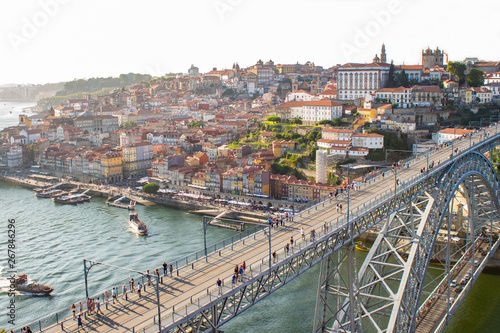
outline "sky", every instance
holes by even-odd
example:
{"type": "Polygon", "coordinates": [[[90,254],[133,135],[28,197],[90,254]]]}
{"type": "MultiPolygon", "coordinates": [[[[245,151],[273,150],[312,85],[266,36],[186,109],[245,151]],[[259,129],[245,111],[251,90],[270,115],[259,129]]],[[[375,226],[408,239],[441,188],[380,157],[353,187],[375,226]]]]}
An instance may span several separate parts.
{"type": "Polygon", "coordinates": [[[446,52],[452,61],[475,57],[486,60],[500,60],[500,26],[496,15],[500,12],[500,0],[481,0],[463,5],[459,1],[443,0],[186,0],[182,1],[160,0],[26,0],[18,1],[0,0],[0,84],[15,83],[44,83],[66,81],[83,78],[117,76],[122,73],[147,73],[158,76],[171,72],[186,72],[193,63],[203,73],[215,68],[231,68],[236,61],[242,67],[251,66],[261,59],[265,62],[271,59],[277,64],[304,63],[308,60],[326,68],[349,62],[370,62],[385,42],[388,58],[398,64],[420,64],[422,49],[438,47],[446,52]]]}

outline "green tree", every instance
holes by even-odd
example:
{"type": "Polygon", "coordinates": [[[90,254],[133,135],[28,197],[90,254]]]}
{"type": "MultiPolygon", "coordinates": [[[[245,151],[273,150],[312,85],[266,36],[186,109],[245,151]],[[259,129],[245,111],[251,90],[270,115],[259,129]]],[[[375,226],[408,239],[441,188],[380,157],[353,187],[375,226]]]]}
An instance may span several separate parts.
{"type": "Polygon", "coordinates": [[[480,70],[476,69],[472,69],[469,74],[467,78],[467,84],[472,87],[478,87],[484,84],[484,72],[480,70]]]}
{"type": "Polygon", "coordinates": [[[302,124],[302,119],[300,118],[295,118],[291,120],[290,123],[293,124],[302,124]]]}
{"type": "Polygon", "coordinates": [[[332,172],[328,172],[327,184],[328,183],[330,185],[337,185],[341,184],[341,179],[332,172]]]}
{"type": "Polygon", "coordinates": [[[128,128],[134,127],[138,126],[137,122],[133,121],[127,121],[126,123],[122,124],[123,127],[128,128]]]}
{"type": "Polygon", "coordinates": [[[395,67],[393,62],[392,60],[390,66],[389,70],[388,79],[386,83],[385,88],[392,88],[396,87],[395,74],[395,67]]]}
{"type": "Polygon", "coordinates": [[[222,95],[222,97],[229,97],[234,95],[235,93],[233,89],[231,88],[227,89],[226,89],[222,95]]]}
{"type": "Polygon", "coordinates": [[[342,122],[340,118],[334,118],[333,121],[333,125],[336,126],[341,126],[342,124],[342,122]]]}
{"type": "Polygon", "coordinates": [[[310,150],[309,155],[310,162],[311,161],[313,162],[316,161],[316,152],[318,149],[318,147],[314,147],[310,150]]]}
{"type": "Polygon", "coordinates": [[[274,123],[282,121],[281,120],[281,118],[277,116],[268,116],[267,119],[267,121],[272,122],[274,123]]]}
{"type": "Polygon", "coordinates": [[[448,62],[447,68],[447,72],[448,72],[454,75],[458,78],[459,82],[459,84],[464,82],[465,72],[467,68],[465,64],[461,62],[451,61],[452,62],[448,62]]]}
{"type": "Polygon", "coordinates": [[[317,125],[333,125],[332,121],[328,120],[329,119],[325,119],[323,120],[322,120],[318,122],[317,121],[317,125]]]}
{"type": "Polygon", "coordinates": [[[154,183],[149,183],[145,185],[144,185],[142,189],[144,193],[155,194],[157,193],[159,189],[159,185],[158,185],[154,183]]]}
{"type": "Polygon", "coordinates": [[[410,85],[409,78],[404,69],[403,70],[395,75],[395,86],[398,87],[404,87],[408,88],[410,85]]]}

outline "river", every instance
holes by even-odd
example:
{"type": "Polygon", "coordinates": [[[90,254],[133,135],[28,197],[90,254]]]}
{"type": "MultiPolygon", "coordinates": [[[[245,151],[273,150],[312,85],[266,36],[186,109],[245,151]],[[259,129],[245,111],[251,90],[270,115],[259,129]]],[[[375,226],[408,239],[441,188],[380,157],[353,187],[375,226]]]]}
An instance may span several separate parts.
{"type": "Polygon", "coordinates": [[[27,102],[23,103],[2,101],[0,99],[0,130],[10,126],[16,126],[19,122],[19,114],[24,113],[29,115],[30,113],[23,110],[23,109],[32,107],[36,105],[36,102],[27,102]]]}
{"type": "MultiPolygon", "coordinates": [[[[91,202],[76,206],[66,206],[55,204],[48,199],[35,198],[31,190],[0,181],[0,204],[5,225],[8,219],[16,219],[16,270],[20,273],[26,273],[31,279],[55,287],[52,297],[32,297],[16,295],[17,325],[28,323],[49,313],[68,307],[71,303],[84,298],[85,293],[82,260],[86,258],[141,271],[159,266],[164,261],[169,262],[203,247],[203,230],[200,216],[159,206],[148,207],[138,206],[137,211],[150,228],[151,236],[140,237],[128,231],[127,210],[105,206],[102,199],[96,199],[91,202]]],[[[222,327],[223,332],[310,332],[312,328],[319,270],[318,265],[277,291],[222,327]]],[[[500,289],[496,287],[500,281],[500,276],[483,273],[453,318],[446,332],[491,332],[500,326],[500,319],[497,315],[500,301],[500,289]]],[[[128,278],[130,274],[118,270],[93,268],[90,277],[90,294],[95,294],[128,278]]],[[[5,294],[7,283],[7,260],[0,260],[0,282],[3,292],[0,296],[0,327],[10,328],[6,318],[6,307],[10,298],[5,294]]],[[[233,235],[234,231],[214,227],[208,229],[208,240],[214,242],[233,235]]],[[[0,251],[7,252],[7,234],[5,226],[0,238],[0,251]]]]}

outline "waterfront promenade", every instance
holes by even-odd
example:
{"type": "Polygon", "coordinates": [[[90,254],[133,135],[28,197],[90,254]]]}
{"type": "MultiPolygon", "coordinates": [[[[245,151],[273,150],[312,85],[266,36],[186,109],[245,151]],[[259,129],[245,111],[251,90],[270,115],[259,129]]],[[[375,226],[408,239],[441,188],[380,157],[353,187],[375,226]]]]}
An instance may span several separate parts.
{"type": "MultiPolygon", "coordinates": [[[[269,268],[267,260],[269,252],[267,237],[262,231],[228,246],[219,252],[210,253],[207,258],[201,258],[174,271],[174,277],[165,278],[160,288],[160,308],[163,327],[171,324],[182,317],[188,316],[197,307],[199,299],[206,296],[217,298],[217,288],[214,282],[220,277],[224,282],[223,293],[232,288],[231,279],[233,268],[245,261],[247,265],[246,279],[250,278],[269,268]]],[[[349,207],[350,212],[360,210],[367,203],[394,190],[398,182],[402,184],[420,174],[422,169],[432,163],[436,165],[447,161],[451,153],[451,145],[432,152],[427,156],[415,159],[394,172],[387,172],[372,182],[355,191],[350,191],[350,201],[347,205],[347,197],[342,197],[339,202],[344,206],[342,211],[337,210],[335,200],[326,200],[319,209],[306,212],[294,217],[293,221],[272,230],[272,251],[276,251],[278,255],[276,264],[286,259],[285,247],[292,235],[296,241],[295,246],[290,249],[292,253],[313,242],[308,234],[304,239],[300,236],[302,228],[307,235],[312,229],[316,230],[317,237],[339,226],[334,223],[344,218],[349,207]],[[328,231],[323,229],[327,220],[328,231]]],[[[129,295],[128,299],[114,305],[108,305],[108,309],[101,314],[88,317],[83,320],[84,329],[101,332],[145,331],[154,331],[158,329],[155,323],[158,319],[155,294],[153,287],[149,287],[140,299],[137,294],[129,295]]],[[[43,330],[52,332],[65,331],[78,331],[77,322],[70,318],[43,330]]],[[[470,141],[465,139],[455,141],[453,147],[461,151],[469,147],[470,141]]],[[[479,132],[471,140],[479,141],[479,132]]]]}

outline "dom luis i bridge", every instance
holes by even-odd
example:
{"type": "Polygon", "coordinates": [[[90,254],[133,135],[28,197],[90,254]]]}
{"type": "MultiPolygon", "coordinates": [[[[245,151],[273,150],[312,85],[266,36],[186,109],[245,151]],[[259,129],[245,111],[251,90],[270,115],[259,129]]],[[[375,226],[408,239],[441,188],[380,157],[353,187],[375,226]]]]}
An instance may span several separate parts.
{"type": "MultiPolygon", "coordinates": [[[[491,159],[500,143],[500,137],[495,124],[447,143],[402,163],[399,167],[390,168],[336,199],[328,199],[297,214],[279,228],[258,224],[253,231],[241,233],[230,240],[208,246],[194,254],[174,262],[172,275],[148,276],[143,272],[138,272],[136,281],[152,279],[141,297],[128,293],[126,299],[102,307],[103,314],[82,317],[85,330],[104,332],[217,332],[221,326],[316,264],[321,264],[315,318],[303,318],[313,322],[313,332],[438,332],[442,331],[498,247],[500,181],[491,159]],[[356,257],[356,239],[365,233],[377,231],[377,236],[364,261],[358,264],[356,257]],[[244,261],[247,265],[244,274],[236,281],[232,280],[233,268],[244,261]],[[222,281],[220,288],[214,283],[219,277],[222,281]]],[[[47,332],[78,331],[77,323],[70,317],[53,315],[31,324],[34,329],[47,332]]],[[[85,284],[92,284],[92,271],[110,265],[84,259],[85,284]]]]}

